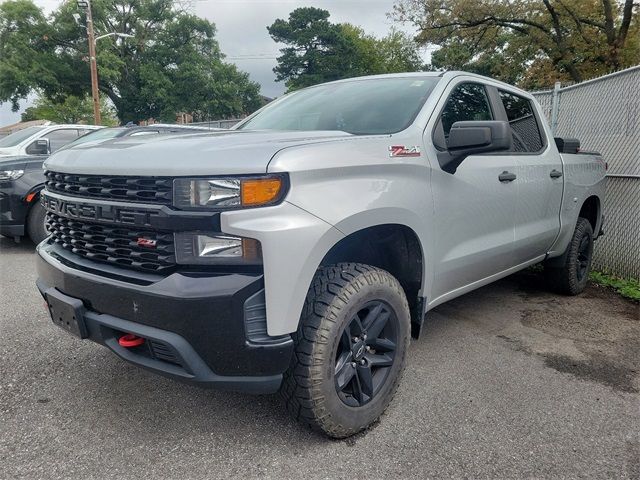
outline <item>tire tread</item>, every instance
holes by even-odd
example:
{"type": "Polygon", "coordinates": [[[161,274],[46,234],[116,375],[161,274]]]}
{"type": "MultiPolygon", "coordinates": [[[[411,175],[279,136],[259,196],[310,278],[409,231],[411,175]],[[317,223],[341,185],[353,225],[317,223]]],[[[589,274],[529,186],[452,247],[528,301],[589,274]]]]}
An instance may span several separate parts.
{"type": "MultiPolygon", "coordinates": [[[[340,319],[340,312],[349,305],[349,297],[367,285],[384,284],[393,288],[402,300],[408,316],[409,309],[403,289],[397,280],[389,273],[376,267],[357,263],[340,263],[333,265],[319,268],[309,289],[304,305],[298,330],[292,336],[296,345],[290,367],[285,374],[280,392],[290,414],[296,419],[316,430],[335,438],[344,438],[368,427],[367,426],[354,430],[335,422],[325,404],[325,399],[320,387],[323,381],[322,360],[332,346],[331,330],[340,319]]],[[[388,405],[397,391],[401,375],[399,374],[389,392],[388,405]]],[[[407,348],[403,348],[399,361],[404,363],[407,348]]]]}
{"type": "MultiPolygon", "coordinates": [[[[587,233],[593,238],[593,230],[590,222],[585,218],[579,217],[572,237],[567,248],[565,255],[565,263],[560,267],[553,267],[545,266],[544,272],[546,280],[552,290],[565,295],[577,295],[583,291],[587,282],[579,282],[575,271],[575,267],[577,252],[580,242],[584,234],[587,233]]],[[[589,269],[587,269],[587,278],[588,280],[589,269]]]]}

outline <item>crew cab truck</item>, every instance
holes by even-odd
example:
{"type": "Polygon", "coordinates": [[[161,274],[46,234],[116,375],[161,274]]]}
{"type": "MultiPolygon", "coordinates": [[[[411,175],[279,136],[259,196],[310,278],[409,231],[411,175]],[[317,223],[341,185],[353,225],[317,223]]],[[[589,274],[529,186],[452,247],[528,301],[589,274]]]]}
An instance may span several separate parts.
{"type": "Polygon", "coordinates": [[[271,103],[229,131],[158,139],[130,138],[88,147],[80,145],[54,154],[45,164],[47,181],[42,200],[47,212],[50,237],[38,246],[39,286],[55,324],[80,337],[99,342],[127,361],[166,376],[203,385],[257,393],[281,392],[289,411],[300,420],[333,437],[347,437],[367,427],[381,415],[396,391],[405,365],[410,335],[417,337],[428,311],[441,303],[542,261],[551,285],[561,293],[576,295],[586,287],[595,238],[601,233],[605,163],[598,153],[579,153],[576,141],[559,139],[560,151],[532,95],[492,79],[461,72],[382,75],[345,80],[299,90],[271,103]]]}

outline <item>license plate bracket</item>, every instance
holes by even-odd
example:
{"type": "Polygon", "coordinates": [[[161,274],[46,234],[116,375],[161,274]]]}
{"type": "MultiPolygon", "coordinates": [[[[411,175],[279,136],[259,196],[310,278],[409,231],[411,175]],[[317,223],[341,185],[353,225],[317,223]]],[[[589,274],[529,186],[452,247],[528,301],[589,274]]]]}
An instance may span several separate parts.
{"type": "Polygon", "coordinates": [[[84,318],[86,310],[81,300],[66,295],[54,288],[49,288],[45,293],[45,297],[51,318],[53,323],[69,333],[82,339],[88,338],[88,334],[84,318]]]}

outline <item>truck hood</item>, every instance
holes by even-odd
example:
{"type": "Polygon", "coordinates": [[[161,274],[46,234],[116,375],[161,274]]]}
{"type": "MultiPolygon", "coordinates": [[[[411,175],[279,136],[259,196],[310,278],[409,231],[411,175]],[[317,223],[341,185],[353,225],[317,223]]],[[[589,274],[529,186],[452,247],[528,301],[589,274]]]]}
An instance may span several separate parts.
{"type": "Polygon", "coordinates": [[[159,176],[222,175],[264,173],[272,157],[281,149],[288,147],[351,137],[348,133],[332,131],[293,132],[232,130],[212,133],[163,136],[137,136],[118,138],[98,144],[81,145],[61,150],[49,157],[45,163],[45,169],[62,172],[86,174],[159,176]]]}
{"type": "Polygon", "coordinates": [[[4,148],[0,148],[0,159],[5,158],[12,156],[16,156],[20,151],[20,147],[8,147],[4,148]]]}

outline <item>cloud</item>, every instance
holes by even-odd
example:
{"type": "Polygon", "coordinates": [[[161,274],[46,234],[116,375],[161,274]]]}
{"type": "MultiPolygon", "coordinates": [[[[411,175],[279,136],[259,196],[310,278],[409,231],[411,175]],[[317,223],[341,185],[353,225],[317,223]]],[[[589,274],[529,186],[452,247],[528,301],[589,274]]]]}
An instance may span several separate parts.
{"type": "Polygon", "coordinates": [[[334,22],[348,22],[362,27],[366,32],[379,36],[385,36],[392,26],[403,27],[387,19],[387,13],[392,11],[394,0],[317,0],[313,1],[237,0],[193,0],[195,13],[215,23],[218,30],[218,38],[222,51],[241,69],[248,72],[252,79],[260,83],[264,96],[278,96],[284,92],[284,85],[280,82],[275,82],[275,76],[272,71],[276,64],[275,57],[279,55],[279,50],[283,45],[276,44],[267,33],[266,27],[278,18],[286,19],[291,11],[298,7],[312,6],[328,10],[331,14],[330,20],[334,22]]]}
{"type": "MultiPolygon", "coordinates": [[[[387,14],[393,10],[394,0],[317,0],[313,1],[295,0],[183,0],[182,4],[191,3],[195,14],[214,22],[218,31],[217,37],[223,53],[227,56],[227,60],[236,64],[238,68],[249,73],[251,78],[261,85],[262,94],[271,97],[280,96],[285,90],[283,83],[275,81],[275,75],[272,70],[275,66],[279,50],[283,45],[276,44],[267,33],[266,27],[271,24],[278,18],[286,19],[291,11],[298,7],[313,6],[328,10],[331,14],[330,20],[334,22],[347,22],[359,26],[369,33],[379,36],[385,36],[392,26],[405,29],[402,25],[396,24],[387,18],[387,14]]],[[[19,120],[19,116],[11,113],[8,104],[3,104],[0,108],[0,124],[19,120]]],[[[35,0],[36,4],[49,12],[60,6],[61,0],[35,0]]]]}

